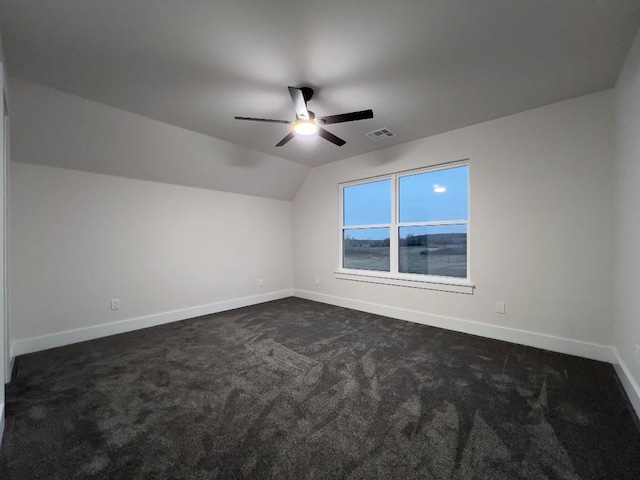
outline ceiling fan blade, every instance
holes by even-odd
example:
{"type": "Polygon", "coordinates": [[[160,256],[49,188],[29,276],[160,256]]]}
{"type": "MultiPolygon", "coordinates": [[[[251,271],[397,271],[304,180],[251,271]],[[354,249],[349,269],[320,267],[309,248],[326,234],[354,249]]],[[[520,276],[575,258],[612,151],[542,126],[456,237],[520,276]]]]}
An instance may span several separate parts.
{"type": "Polygon", "coordinates": [[[338,146],[343,146],[346,142],[346,141],[336,136],[324,129],[320,127],[318,127],[318,135],[323,138],[338,146]]]}
{"type": "Polygon", "coordinates": [[[294,104],[296,112],[296,115],[299,120],[309,120],[309,116],[304,95],[301,89],[293,87],[288,87],[290,95],[294,104]]]}
{"type": "Polygon", "coordinates": [[[291,132],[285,136],[277,145],[276,143],[276,147],[280,147],[285,145],[287,143],[295,136],[294,132],[291,132]]]}
{"type": "Polygon", "coordinates": [[[347,122],[360,120],[373,118],[373,111],[370,109],[366,110],[341,114],[322,117],[316,119],[317,122],[323,124],[331,124],[347,122]]]}
{"type": "Polygon", "coordinates": [[[279,123],[288,124],[292,124],[293,122],[291,121],[272,119],[257,118],[247,117],[242,117],[236,116],[235,119],[240,120],[257,121],[262,122],[279,123]]]}

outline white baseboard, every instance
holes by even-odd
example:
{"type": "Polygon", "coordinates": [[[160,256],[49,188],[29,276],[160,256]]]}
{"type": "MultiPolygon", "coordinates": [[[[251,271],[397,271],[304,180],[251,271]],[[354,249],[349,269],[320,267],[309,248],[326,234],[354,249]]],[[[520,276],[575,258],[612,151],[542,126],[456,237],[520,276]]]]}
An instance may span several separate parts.
{"type": "Polygon", "coordinates": [[[123,320],[116,322],[70,330],[42,336],[11,341],[11,362],[17,356],[67,345],[155,326],[187,319],[234,309],[280,299],[292,296],[292,289],[287,289],[254,296],[240,298],[194,307],[123,320]]]}
{"type": "Polygon", "coordinates": [[[293,289],[294,296],[311,300],[412,322],[509,342],[611,363],[615,363],[616,359],[612,347],[597,344],[505,327],[431,314],[378,304],[317,293],[303,290],[293,289]]]}
{"type": "Polygon", "coordinates": [[[0,407],[0,449],[2,448],[2,444],[3,436],[5,428],[5,413],[4,408],[5,410],[5,404],[1,402],[0,407]]]}
{"type": "Polygon", "coordinates": [[[616,359],[614,367],[618,376],[637,415],[640,419],[640,387],[633,377],[629,369],[620,356],[616,348],[612,348],[616,359]]]}
{"type": "Polygon", "coordinates": [[[12,344],[10,347],[10,351],[9,364],[7,368],[6,376],[5,381],[6,384],[10,383],[12,376],[15,359],[12,352],[12,344]]]}

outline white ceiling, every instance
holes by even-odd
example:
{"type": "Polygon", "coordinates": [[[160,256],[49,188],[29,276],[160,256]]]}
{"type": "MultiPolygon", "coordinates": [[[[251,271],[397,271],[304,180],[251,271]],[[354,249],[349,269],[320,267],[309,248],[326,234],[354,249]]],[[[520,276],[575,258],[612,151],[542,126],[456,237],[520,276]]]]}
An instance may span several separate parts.
{"type": "Polygon", "coordinates": [[[640,0],[329,0],[319,1],[263,0],[66,0],[48,1],[0,0],[0,21],[8,74],[309,166],[315,166],[607,88],[613,87],[640,22],[640,0]],[[289,131],[287,125],[236,121],[234,115],[286,119],[295,117],[287,89],[287,85],[315,87],[317,93],[308,106],[319,116],[373,108],[374,119],[325,127],[347,141],[342,148],[320,139],[295,139],[282,148],[273,146],[289,131]],[[385,126],[398,136],[375,143],[364,134],[385,126]]]}

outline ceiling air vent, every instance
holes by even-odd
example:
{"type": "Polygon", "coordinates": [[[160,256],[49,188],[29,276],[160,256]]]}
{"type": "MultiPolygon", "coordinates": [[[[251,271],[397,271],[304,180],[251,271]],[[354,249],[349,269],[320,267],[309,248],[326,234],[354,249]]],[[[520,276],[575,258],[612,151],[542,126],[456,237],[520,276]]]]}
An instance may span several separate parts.
{"type": "Polygon", "coordinates": [[[366,136],[375,141],[378,141],[387,138],[396,136],[395,135],[395,133],[394,133],[387,128],[386,127],[367,133],[366,136]]]}

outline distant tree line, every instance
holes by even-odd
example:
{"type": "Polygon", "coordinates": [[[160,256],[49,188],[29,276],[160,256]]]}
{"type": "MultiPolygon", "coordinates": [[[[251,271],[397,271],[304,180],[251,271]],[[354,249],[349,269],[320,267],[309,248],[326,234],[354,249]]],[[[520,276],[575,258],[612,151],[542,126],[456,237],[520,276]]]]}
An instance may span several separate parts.
{"type": "Polygon", "coordinates": [[[344,247],[348,249],[350,248],[365,247],[390,247],[390,240],[389,238],[377,240],[367,239],[358,239],[348,236],[344,240],[344,247]]]}
{"type": "Polygon", "coordinates": [[[466,245],[467,241],[467,237],[466,233],[441,233],[439,234],[429,234],[417,235],[409,234],[404,238],[400,238],[400,246],[413,247],[435,247],[455,245],[458,246],[466,245]]]}
{"type": "MultiPolygon", "coordinates": [[[[467,238],[466,233],[441,233],[439,234],[429,234],[417,235],[409,234],[404,238],[400,238],[400,246],[405,247],[431,247],[433,248],[447,246],[457,246],[466,248],[467,238]]],[[[370,239],[359,239],[348,236],[344,239],[344,245],[345,249],[361,247],[390,247],[390,242],[389,238],[376,240],[370,239]]]]}

